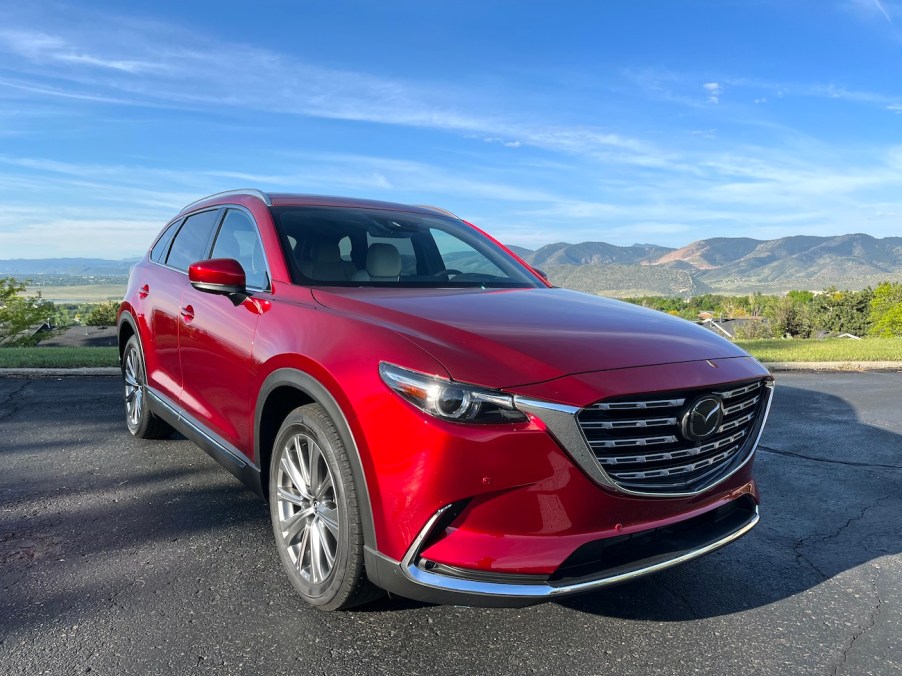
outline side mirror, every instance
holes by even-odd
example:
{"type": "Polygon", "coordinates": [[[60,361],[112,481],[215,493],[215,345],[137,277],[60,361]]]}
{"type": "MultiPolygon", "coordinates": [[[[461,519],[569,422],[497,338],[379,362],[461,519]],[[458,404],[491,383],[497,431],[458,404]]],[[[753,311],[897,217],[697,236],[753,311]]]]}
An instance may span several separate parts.
{"type": "Polygon", "coordinates": [[[196,262],[189,266],[188,273],[190,283],[196,289],[203,292],[232,296],[234,295],[241,296],[242,300],[247,297],[245,272],[238,260],[222,258],[196,262]]]}
{"type": "Polygon", "coordinates": [[[534,272],[547,281],[548,281],[548,275],[542,270],[538,268],[533,267],[534,272]]]}

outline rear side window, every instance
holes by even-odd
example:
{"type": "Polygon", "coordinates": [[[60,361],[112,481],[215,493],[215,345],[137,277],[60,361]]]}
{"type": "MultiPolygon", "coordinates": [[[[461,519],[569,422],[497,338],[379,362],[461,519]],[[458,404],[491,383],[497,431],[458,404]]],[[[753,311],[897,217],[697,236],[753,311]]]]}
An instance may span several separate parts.
{"type": "Polygon", "coordinates": [[[150,259],[155,262],[160,262],[165,256],[172,238],[181,222],[182,221],[178,220],[168,226],[163,233],[158,239],[151,250],[150,259]]]}
{"type": "Polygon", "coordinates": [[[166,263],[170,266],[180,270],[187,271],[188,267],[193,263],[207,258],[209,242],[218,217],[219,211],[214,209],[196,214],[187,218],[184,224],[175,236],[166,263]]]}

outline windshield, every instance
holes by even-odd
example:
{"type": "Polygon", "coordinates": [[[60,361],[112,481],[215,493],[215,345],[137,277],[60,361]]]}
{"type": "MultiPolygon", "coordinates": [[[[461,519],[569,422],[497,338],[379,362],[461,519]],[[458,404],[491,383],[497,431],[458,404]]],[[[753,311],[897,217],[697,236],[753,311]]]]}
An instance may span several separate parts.
{"type": "Polygon", "coordinates": [[[438,287],[531,288],[542,286],[530,272],[493,242],[459,220],[441,215],[431,215],[376,209],[303,206],[272,208],[276,228],[295,283],[307,285],[438,287]]]}

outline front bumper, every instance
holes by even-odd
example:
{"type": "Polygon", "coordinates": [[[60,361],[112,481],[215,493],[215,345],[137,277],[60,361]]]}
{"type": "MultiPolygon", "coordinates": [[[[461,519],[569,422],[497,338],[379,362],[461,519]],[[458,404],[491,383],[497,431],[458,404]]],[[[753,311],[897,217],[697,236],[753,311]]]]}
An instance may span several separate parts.
{"type": "Polygon", "coordinates": [[[487,574],[481,571],[461,569],[434,563],[421,556],[454,505],[448,505],[437,511],[418,535],[402,560],[396,561],[370,550],[365,551],[367,573],[374,582],[388,591],[409,598],[434,603],[502,607],[525,606],[570,595],[588,592],[629,581],[698,558],[732,542],[751,530],[759,520],[757,503],[750,494],[691,518],[671,525],[589,543],[578,550],[551,575],[487,574]]]}

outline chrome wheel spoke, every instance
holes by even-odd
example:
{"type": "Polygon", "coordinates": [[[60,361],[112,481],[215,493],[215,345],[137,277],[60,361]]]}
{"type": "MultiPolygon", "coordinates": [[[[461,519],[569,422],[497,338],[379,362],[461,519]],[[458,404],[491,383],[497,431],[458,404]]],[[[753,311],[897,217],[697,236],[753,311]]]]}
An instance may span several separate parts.
{"type": "Polygon", "coordinates": [[[298,543],[296,566],[299,573],[303,574],[304,567],[304,559],[308,549],[309,543],[309,536],[310,530],[309,528],[305,528],[299,544],[298,543]]]}
{"type": "Polygon", "coordinates": [[[307,487],[307,485],[297,467],[290,459],[289,452],[283,455],[280,465],[281,470],[290,483],[296,488],[298,492],[303,498],[308,500],[312,498],[307,487]]]}
{"type": "MultiPolygon", "coordinates": [[[[323,480],[321,469],[321,463],[326,462],[317,443],[311,439],[308,439],[309,457],[309,485],[311,493],[315,496],[320,496],[320,486],[323,480]]],[[[328,474],[328,467],[326,471],[328,474]]]]}
{"type": "Polygon", "coordinates": [[[315,513],[312,507],[308,507],[297,512],[290,517],[282,521],[283,536],[288,546],[293,546],[297,541],[298,537],[304,529],[309,529],[308,519],[315,513]]]}
{"type": "Polygon", "coordinates": [[[318,528],[314,526],[309,528],[310,546],[311,579],[315,583],[324,580],[327,574],[322,565],[322,545],[321,534],[318,528]]]}
{"type": "Polygon", "coordinates": [[[332,569],[335,559],[337,547],[337,541],[334,541],[334,546],[330,542],[330,538],[327,534],[327,528],[323,519],[319,519],[315,522],[319,537],[320,543],[326,566],[326,575],[332,569]]]}
{"type": "Polygon", "coordinates": [[[306,505],[307,501],[303,495],[298,495],[290,492],[284,488],[280,487],[277,490],[277,495],[279,500],[287,502],[302,508],[306,505]]]}
{"type": "Polygon", "coordinates": [[[337,540],[339,532],[338,511],[334,505],[330,507],[321,508],[318,513],[319,519],[325,527],[331,533],[332,537],[337,540]]]}

